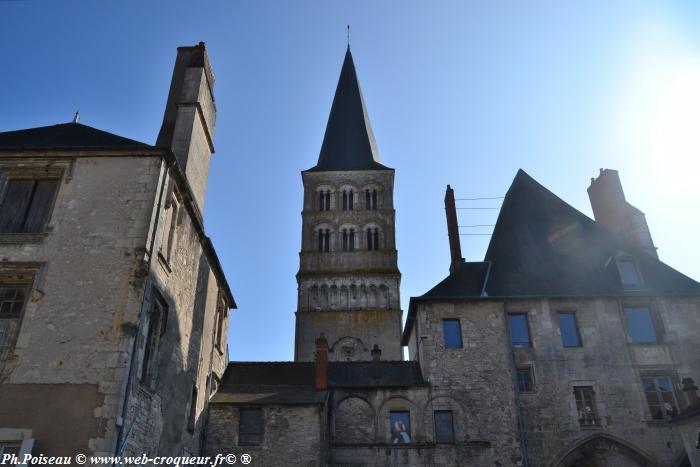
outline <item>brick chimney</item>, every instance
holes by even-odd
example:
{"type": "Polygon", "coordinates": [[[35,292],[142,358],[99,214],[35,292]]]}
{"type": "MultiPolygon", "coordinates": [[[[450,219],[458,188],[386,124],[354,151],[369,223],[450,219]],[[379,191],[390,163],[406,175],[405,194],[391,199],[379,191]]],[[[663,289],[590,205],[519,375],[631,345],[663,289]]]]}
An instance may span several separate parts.
{"type": "Polygon", "coordinates": [[[214,78],[204,42],[200,42],[197,46],[178,47],[177,55],[162,125],[156,142],[156,146],[170,148],[176,156],[179,166],[184,172],[193,191],[193,195],[200,211],[203,211],[211,156],[214,152],[213,135],[216,117],[216,110],[213,92],[214,78]]]}
{"type": "Polygon", "coordinates": [[[632,247],[640,249],[658,259],[658,255],[647,224],[644,213],[626,201],[619,176],[618,171],[609,169],[601,169],[598,178],[591,178],[591,184],[587,190],[596,222],[617,235],[632,247]]]}
{"type": "Polygon", "coordinates": [[[444,201],[445,205],[447,224],[449,242],[451,255],[450,274],[461,264],[464,263],[464,259],[461,254],[461,247],[457,220],[456,207],[454,195],[454,191],[448,184],[447,187],[444,201]]]}
{"type": "Polygon", "coordinates": [[[379,379],[381,375],[380,361],[382,352],[376,343],[371,351],[372,362],[372,366],[371,373],[373,379],[379,379]]]}
{"type": "Polygon", "coordinates": [[[326,390],[328,386],[328,343],[323,332],[319,336],[315,341],[316,346],[315,359],[315,390],[326,390]]]}

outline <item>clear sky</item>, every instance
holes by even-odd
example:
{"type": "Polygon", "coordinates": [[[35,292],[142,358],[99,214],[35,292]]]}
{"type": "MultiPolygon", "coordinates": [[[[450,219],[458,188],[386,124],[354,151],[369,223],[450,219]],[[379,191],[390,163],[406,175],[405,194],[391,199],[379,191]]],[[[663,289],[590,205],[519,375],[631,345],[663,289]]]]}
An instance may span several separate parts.
{"type": "MultiPolygon", "coordinates": [[[[443,205],[445,185],[452,184],[458,198],[503,196],[519,167],[585,214],[591,215],[586,189],[600,167],[619,169],[627,199],[645,213],[661,259],[689,276],[700,279],[698,156],[700,145],[700,3],[654,1],[453,1],[199,1],[34,1],[0,0],[0,131],[67,122],[79,108],[82,123],[153,145],[160,126],[177,46],[206,41],[216,77],[217,127],[205,213],[205,226],[216,247],[239,306],[231,318],[230,355],[233,360],[292,360],[302,200],[301,171],[315,165],[346,45],[346,23],[351,25],[351,48],[383,163],[396,169],[397,240],[402,281],[402,307],[407,310],[409,297],[424,293],[448,273],[449,256],[443,205]]],[[[489,236],[462,236],[463,255],[468,260],[482,260],[489,236]]],[[[494,224],[497,210],[459,210],[460,224],[494,224]]],[[[470,206],[496,207],[499,200],[470,206]]],[[[491,232],[487,227],[462,232],[491,232]]]]}

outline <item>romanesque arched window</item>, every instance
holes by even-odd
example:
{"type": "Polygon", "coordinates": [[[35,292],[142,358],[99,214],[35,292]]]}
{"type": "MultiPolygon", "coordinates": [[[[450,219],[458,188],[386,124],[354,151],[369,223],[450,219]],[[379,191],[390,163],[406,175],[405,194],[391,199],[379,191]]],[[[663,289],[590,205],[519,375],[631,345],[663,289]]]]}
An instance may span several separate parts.
{"type": "Polygon", "coordinates": [[[342,207],[343,211],[350,211],[354,210],[354,194],[355,190],[349,186],[341,188],[341,195],[342,207]]]}
{"type": "Polygon", "coordinates": [[[366,229],[366,243],[368,251],[375,251],[379,250],[380,239],[380,235],[379,228],[375,226],[368,226],[366,229]]]}
{"type": "Polygon", "coordinates": [[[320,211],[329,211],[331,208],[331,193],[330,189],[326,188],[327,189],[320,189],[318,192],[318,205],[320,211]]]}
{"type": "Polygon", "coordinates": [[[326,227],[321,227],[317,229],[317,244],[319,252],[330,252],[330,229],[326,227]]]}
{"type": "Polygon", "coordinates": [[[376,188],[366,188],[365,191],[365,206],[366,210],[378,210],[378,192],[376,188]]]}
{"type": "Polygon", "coordinates": [[[353,226],[342,226],[340,230],[341,242],[342,251],[350,252],[355,251],[356,247],[356,228],[353,226]]]}

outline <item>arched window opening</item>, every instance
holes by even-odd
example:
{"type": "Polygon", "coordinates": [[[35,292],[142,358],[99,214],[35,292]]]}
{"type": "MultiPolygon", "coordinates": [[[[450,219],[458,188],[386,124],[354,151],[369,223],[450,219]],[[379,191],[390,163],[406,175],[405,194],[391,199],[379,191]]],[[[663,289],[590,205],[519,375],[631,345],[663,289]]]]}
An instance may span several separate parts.
{"type": "Polygon", "coordinates": [[[378,195],[376,189],[365,189],[365,206],[366,210],[377,210],[377,205],[378,195]]]}
{"type": "Polygon", "coordinates": [[[330,190],[321,190],[319,193],[319,210],[322,211],[329,211],[330,209],[330,190]]]}
{"type": "Polygon", "coordinates": [[[351,252],[355,250],[355,228],[350,228],[348,229],[342,229],[342,251],[351,252]]]}
{"type": "Polygon", "coordinates": [[[343,190],[342,195],[342,202],[343,210],[346,211],[352,211],[354,207],[354,192],[351,190],[343,190]]]}
{"type": "Polygon", "coordinates": [[[370,251],[375,251],[379,250],[379,228],[369,228],[366,230],[367,236],[367,249],[370,251]]]}
{"type": "Polygon", "coordinates": [[[318,252],[330,252],[330,233],[329,229],[318,229],[318,252]]]}

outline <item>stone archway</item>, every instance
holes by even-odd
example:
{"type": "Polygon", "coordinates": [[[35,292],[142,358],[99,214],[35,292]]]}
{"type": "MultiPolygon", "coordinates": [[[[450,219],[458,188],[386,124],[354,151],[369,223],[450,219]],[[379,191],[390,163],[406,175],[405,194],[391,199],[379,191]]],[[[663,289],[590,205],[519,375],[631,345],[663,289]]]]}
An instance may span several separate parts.
{"type": "Polygon", "coordinates": [[[558,467],[658,467],[657,461],[625,441],[613,437],[609,435],[597,434],[578,442],[567,450],[553,466],[558,467]]]}

